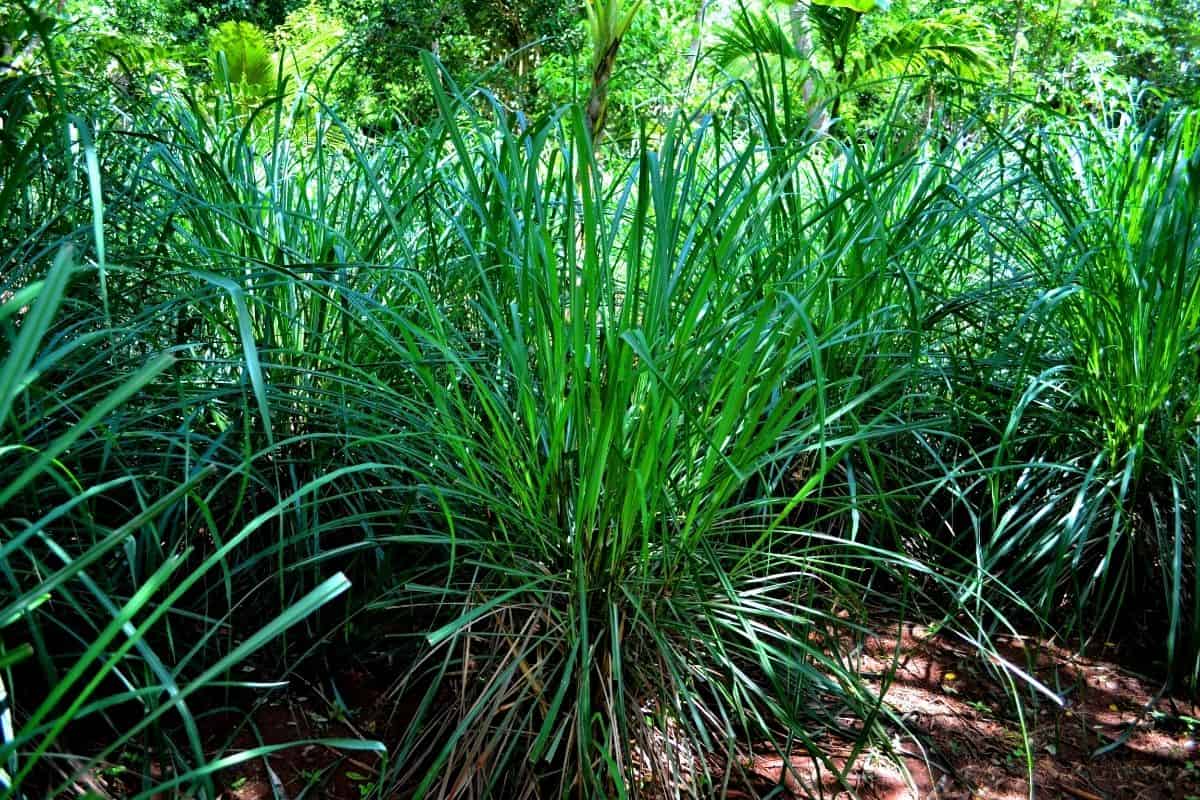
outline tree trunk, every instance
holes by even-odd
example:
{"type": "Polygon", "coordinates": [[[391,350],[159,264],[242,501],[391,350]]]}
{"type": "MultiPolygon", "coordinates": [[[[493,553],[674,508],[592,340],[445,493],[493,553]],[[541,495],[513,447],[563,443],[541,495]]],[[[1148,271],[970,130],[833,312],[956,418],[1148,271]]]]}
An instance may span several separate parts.
{"type": "Polygon", "coordinates": [[[590,93],[586,109],[586,117],[594,145],[599,142],[606,119],[608,104],[608,88],[621,40],[619,36],[611,42],[601,58],[594,68],[590,93]]]}
{"type": "Polygon", "coordinates": [[[808,69],[801,88],[804,105],[809,116],[810,126],[816,131],[824,131],[828,124],[828,118],[822,105],[816,97],[815,84],[811,73],[815,67],[812,60],[813,48],[810,24],[808,18],[808,3],[803,0],[796,0],[790,7],[789,20],[795,48],[800,55],[807,63],[808,69]]]}
{"type": "Polygon", "coordinates": [[[702,0],[698,8],[695,19],[696,31],[691,44],[688,49],[690,64],[688,83],[689,90],[692,85],[699,66],[703,43],[703,37],[707,12],[713,0],[702,0]]]}
{"type": "Polygon", "coordinates": [[[1020,39],[1023,31],[1024,21],[1024,3],[1020,0],[1016,0],[1016,14],[1013,27],[1012,42],[1012,50],[1009,61],[1007,79],[1007,88],[1011,93],[1019,59],[1020,39]]]}

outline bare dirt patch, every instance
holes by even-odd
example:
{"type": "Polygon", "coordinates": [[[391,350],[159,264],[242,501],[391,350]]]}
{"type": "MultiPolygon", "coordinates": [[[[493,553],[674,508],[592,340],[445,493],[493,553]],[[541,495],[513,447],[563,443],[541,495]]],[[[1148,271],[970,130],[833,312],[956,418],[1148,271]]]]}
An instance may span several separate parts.
{"type": "MultiPolygon", "coordinates": [[[[860,757],[847,777],[861,797],[876,800],[1023,800],[1032,796],[1076,800],[1189,800],[1200,797],[1200,767],[1197,763],[1197,738],[1200,734],[1200,710],[1191,701],[1163,695],[1155,683],[1103,658],[1082,658],[1059,646],[1017,636],[999,640],[999,656],[1029,673],[1063,699],[1062,707],[1026,687],[1019,687],[1022,708],[1020,714],[1004,684],[968,647],[914,625],[895,635],[874,637],[857,655],[859,669],[879,691],[882,676],[896,668],[885,694],[886,705],[898,716],[911,736],[896,739],[907,776],[894,764],[877,756],[860,757]]],[[[809,757],[793,758],[794,773],[781,781],[795,797],[849,798],[852,794],[819,774],[809,757]]],[[[783,760],[763,760],[755,771],[778,782],[783,760]]]]}

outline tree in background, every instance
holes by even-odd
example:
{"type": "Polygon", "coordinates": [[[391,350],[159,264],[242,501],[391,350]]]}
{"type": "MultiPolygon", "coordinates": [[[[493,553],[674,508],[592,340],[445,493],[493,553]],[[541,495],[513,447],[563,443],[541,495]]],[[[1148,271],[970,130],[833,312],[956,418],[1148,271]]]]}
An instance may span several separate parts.
{"type": "Polygon", "coordinates": [[[1133,96],[1146,112],[1166,102],[1195,103],[1200,95],[1200,0],[891,0],[663,0],[649,5],[636,0],[267,0],[36,0],[31,6],[73,22],[73,52],[64,55],[66,70],[130,83],[136,71],[171,82],[208,79],[211,33],[226,22],[250,23],[262,31],[272,51],[285,52],[294,75],[321,67],[320,91],[344,119],[367,131],[424,123],[433,111],[432,96],[417,54],[431,49],[460,84],[481,86],[512,111],[532,117],[568,103],[582,103],[593,129],[621,142],[644,121],[653,126],[664,110],[703,100],[705,85],[693,79],[710,53],[725,72],[712,75],[718,86],[728,72],[741,76],[770,64],[775,86],[786,83],[814,124],[823,128],[825,111],[840,119],[844,133],[881,116],[903,77],[910,119],[918,126],[964,87],[963,76],[1043,102],[1046,108],[1068,113],[1095,113],[1133,96]]]}
{"type": "Polygon", "coordinates": [[[412,124],[420,124],[432,114],[433,102],[418,56],[423,49],[433,52],[459,82],[486,86],[498,99],[516,109],[525,110],[537,106],[541,89],[534,75],[543,58],[565,46],[579,10],[570,0],[404,0],[385,3],[378,0],[336,0],[325,5],[329,14],[345,24],[349,64],[363,85],[358,95],[356,115],[377,125],[388,125],[393,114],[412,124]]]}
{"type": "MultiPolygon", "coordinates": [[[[817,127],[825,127],[823,107],[835,118],[841,116],[844,97],[862,100],[875,91],[893,92],[896,79],[907,75],[923,83],[926,91],[933,91],[934,81],[942,75],[976,79],[996,69],[994,36],[980,18],[968,12],[946,9],[930,14],[912,14],[875,0],[814,0],[810,3],[788,3],[792,33],[785,31],[777,13],[769,6],[756,11],[743,7],[734,17],[733,24],[721,30],[713,53],[717,64],[725,69],[745,64],[759,72],[799,84],[800,92],[780,91],[780,96],[801,97],[817,127]],[[763,56],[781,64],[778,71],[769,67],[763,56]]],[[[927,119],[931,108],[923,110],[927,119]]],[[[768,76],[758,75],[760,82],[768,76]]]]}
{"type": "MultiPolygon", "coordinates": [[[[1139,103],[1156,106],[1166,101],[1194,104],[1200,97],[1200,0],[990,0],[970,4],[1007,38],[1008,87],[1068,113],[1095,110],[1112,102],[1140,95],[1139,103]]],[[[955,6],[960,4],[938,0],[939,6],[955,6]]]]}
{"type": "MultiPolygon", "coordinates": [[[[643,124],[652,130],[675,109],[689,105],[693,88],[691,78],[697,71],[697,60],[704,55],[703,26],[705,5],[712,6],[712,0],[659,0],[653,3],[641,3],[621,38],[618,57],[605,85],[604,138],[610,145],[626,142],[643,124]]],[[[604,53],[596,46],[586,14],[579,14],[564,36],[560,47],[540,61],[535,78],[540,89],[539,108],[550,108],[577,102],[586,108],[591,97],[598,59],[604,53]]]]}
{"type": "Polygon", "coordinates": [[[115,25],[120,31],[157,38],[168,37],[179,44],[202,40],[209,30],[225,22],[249,22],[265,30],[270,30],[283,22],[288,12],[303,4],[303,0],[109,0],[104,4],[88,4],[93,5],[107,5],[115,25]]]}
{"type": "Polygon", "coordinates": [[[591,73],[591,86],[586,106],[586,119],[594,141],[598,140],[603,130],[608,107],[608,88],[622,39],[630,29],[634,17],[643,0],[587,0],[586,5],[588,27],[592,48],[591,73]]]}

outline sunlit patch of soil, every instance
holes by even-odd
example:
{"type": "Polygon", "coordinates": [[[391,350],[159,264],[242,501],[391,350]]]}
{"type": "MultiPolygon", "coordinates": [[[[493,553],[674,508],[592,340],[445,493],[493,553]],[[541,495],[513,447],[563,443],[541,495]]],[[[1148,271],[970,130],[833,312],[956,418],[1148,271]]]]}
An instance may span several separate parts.
{"type": "Polygon", "coordinates": [[[1019,800],[1030,797],[1030,761],[1034,797],[1082,800],[1183,800],[1200,795],[1200,768],[1197,764],[1197,709],[1191,702],[1159,694],[1156,684],[1104,659],[1078,657],[1065,648],[1023,637],[1004,638],[994,643],[1001,658],[1031,675],[1063,699],[1062,707],[1017,682],[1023,708],[1019,714],[998,669],[990,671],[970,647],[916,626],[905,626],[899,634],[870,639],[856,656],[858,669],[878,692],[882,677],[896,668],[884,699],[911,734],[905,759],[914,785],[884,793],[864,782],[860,793],[867,798],[937,798],[941,800],[1019,800]],[[924,753],[910,752],[917,742],[924,753]],[[1031,746],[1027,754],[1023,727],[1031,746]]]}

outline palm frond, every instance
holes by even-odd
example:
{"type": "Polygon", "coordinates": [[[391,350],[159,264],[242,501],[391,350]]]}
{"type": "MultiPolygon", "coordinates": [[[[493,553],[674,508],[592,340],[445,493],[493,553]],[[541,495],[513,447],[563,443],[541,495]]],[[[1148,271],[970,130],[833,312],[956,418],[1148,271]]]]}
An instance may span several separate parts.
{"type": "Polygon", "coordinates": [[[853,59],[847,71],[848,85],[856,85],[868,80],[895,77],[915,69],[935,68],[965,78],[978,78],[996,69],[994,40],[973,15],[955,11],[946,11],[935,17],[912,20],[878,40],[868,51],[853,59]]]}
{"type": "Polygon", "coordinates": [[[775,15],[768,11],[751,12],[743,9],[736,17],[732,26],[720,28],[717,33],[717,42],[710,52],[716,64],[724,68],[741,61],[750,60],[760,56],[772,56],[785,60],[793,60],[801,57],[793,39],[779,22],[775,15]]]}

